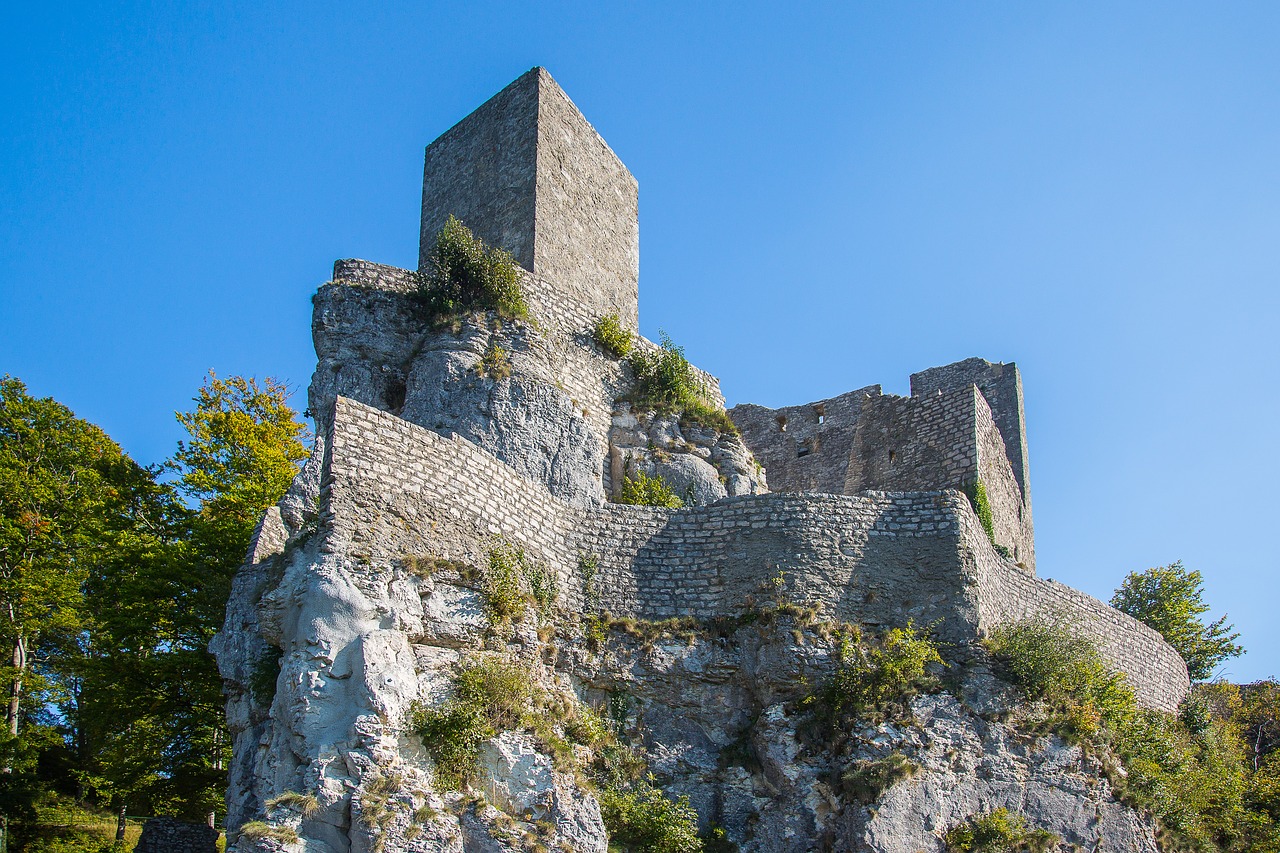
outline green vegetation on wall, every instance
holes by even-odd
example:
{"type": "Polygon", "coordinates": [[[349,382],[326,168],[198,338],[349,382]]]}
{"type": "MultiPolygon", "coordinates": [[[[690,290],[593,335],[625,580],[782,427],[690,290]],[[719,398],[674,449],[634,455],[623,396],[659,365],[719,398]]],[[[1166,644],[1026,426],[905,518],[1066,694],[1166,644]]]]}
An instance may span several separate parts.
{"type": "Polygon", "coordinates": [[[623,326],[619,317],[616,313],[611,313],[599,319],[593,328],[592,335],[593,339],[600,348],[614,358],[624,358],[631,352],[634,342],[634,336],[632,332],[623,326]]]}
{"type": "Polygon", "coordinates": [[[685,356],[683,348],[674,344],[664,331],[660,348],[655,351],[633,351],[626,360],[635,378],[635,386],[629,399],[636,408],[653,410],[661,414],[676,414],[685,422],[701,425],[722,433],[737,434],[738,430],[724,410],[712,401],[705,384],[685,356]]]}
{"type": "Polygon", "coordinates": [[[450,216],[440,232],[422,270],[415,274],[418,282],[416,295],[428,316],[436,322],[472,311],[491,311],[504,319],[527,319],[528,311],[521,286],[517,264],[509,253],[502,249],[488,247],[457,218],[450,216]]]}
{"type": "Polygon", "coordinates": [[[996,544],[993,515],[988,496],[984,485],[981,480],[975,479],[966,486],[965,490],[974,511],[985,533],[992,544],[996,544]]]}
{"type": "Polygon", "coordinates": [[[642,470],[637,470],[623,479],[617,498],[617,503],[632,505],[653,506],[678,509],[684,506],[684,500],[674,492],[661,476],[651,477],[642,470]]]}

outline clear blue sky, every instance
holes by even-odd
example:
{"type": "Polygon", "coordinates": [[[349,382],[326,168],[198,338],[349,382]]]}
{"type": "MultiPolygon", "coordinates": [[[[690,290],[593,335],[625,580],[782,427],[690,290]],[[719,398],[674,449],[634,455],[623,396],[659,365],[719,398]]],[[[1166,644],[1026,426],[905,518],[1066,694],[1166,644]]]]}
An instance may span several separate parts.
{"type": "Polygon", "coordinates": [[[422,147],[531,65],[546,66],[640,180],[641,324],[648,337],[665,328],[698,364],[721,376],[729,400],[778,405],[820,399],[873,382],[904,394],[910,372],[974,355],[1019,363],[1025,382],[1040,573],[1106,598],[1127,572],[1180,559],[1207,576],[1207,602],[1234,621],[1251,653],[1226,669],[1238,681],[1280,674],[1276,450],[1280,231],[1280,5],[1273,3],[851,3],[403,4],[213,2],[10,5],[1,13],[7,46],[0,87],[0,367],[105,428],[143,463],[167,457],[180,435],[171,413],[187,407],[206,371],[278,376],[304,389],[312,368],[308,298],[341,256],[411,267],[416,260],[422,147]]]}

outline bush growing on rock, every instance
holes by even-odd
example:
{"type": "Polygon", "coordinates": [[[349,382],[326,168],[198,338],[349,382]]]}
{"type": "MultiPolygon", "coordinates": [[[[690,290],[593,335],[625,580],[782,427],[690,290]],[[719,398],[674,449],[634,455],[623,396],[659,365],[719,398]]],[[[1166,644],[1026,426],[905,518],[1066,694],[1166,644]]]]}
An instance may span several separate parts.
{"type": "Polygon", "coordinates": [[[843,729],[848,720],[855,717],[884,715],[893,706],[903,709],[910,696],[929,682],[927,666],[943,663],[936,646],[910,623],[905,627],[892,629],[877,641],[867,643],[858,627],[847,627],[838,632],[837,665],[824,684],[804,700],[814,721],[829,734],[843,729]]]}
{"type": "Polygon", "coordinates": [[[944,839],[948,849],[957,853],[1011,853],[1015,851],[1030,851],[1034,853],[1045,853],[1060,842],[1060,838],[1053,833],[1042,829],[1027,830],[1023,816],[1000,807],[990,812],[974,816],[948,831],[944,839]]]}
{"type": "Polygon", "coordinates": [[[701,853],[703,844],[697,833],[697,814],[684,796],[674,801],[664,796],[661,791],[647,784],[643,784],[632,790],[606,788],[598,794],[602,815],[610,835],[610,851],[644,851],[648,853],[701,853]]]}
{"type": "Polygon", "coordinates": [[[437,787],[442,790],[460,789],[474,777],[480,744],[503,731],[521,727],[535,697],[536,689],[526,668],[494,657],[485,656],[471,660],[458,668],[453,680],[453,698],[435,708],[416,708],[412,716],[411,728],[419,735],[436,765],[437,787]]]}
{"type": "Polygon", "coordinates": [[[683,348],[675,344],[665,332],[661,336],[661,346],[657,351],[633,351],[627,360],[635,379],[635,386],[629,400],[638,408],[650,409],[662,414],[678,414],[682,423],[695,423],[724,433],[737,434],[738,430],[725,411],[711,400],[704,382],[686,358],[683,348]]]}
{"type": "Polygon", "coordinates": [[[1108,668],[1095,645],[1056,626],[1024,621],[995,630],[986,645],[1004,669],[1004,675],[1030,699],[1041,703],[1037,713],[1022,723],[1034,730],[1049,730],[1103,755],[1105,763],[1118,761],[1125,771],[1109,773],[1113,787],[1126,803],[1149,811],[1158,821],[1165,846],[1196,850],[1273,849],[1240,843],[1258,826],[1272,826],[1272,819],[1247,807],[1244,752],[1239,733],[1227,718],[1189,713],[1194,729],[1174,716],[1138,707],[1134,693],[1122,677],[1108,668]]]}
{"type": "Polygon", "coordinates": [[[418,285],[416,295],[429,317],[435,321],[472,311],[492,311],[504,319],[527,319],[528,310],[520,284],[516,263],[509,253],[499,248],[489,248],[456,217],[450,216],[436,238],[435,244],[422,271],[416,274],[418,285]]]}
{"type": "Polygon", "coordinates": [[[664,507],[678,510],[684,506],[684,501],[667,484],[661,476],[650,477],[643,471],[637,471],[624,478],[617,501],[622,504],[664,507]]]}

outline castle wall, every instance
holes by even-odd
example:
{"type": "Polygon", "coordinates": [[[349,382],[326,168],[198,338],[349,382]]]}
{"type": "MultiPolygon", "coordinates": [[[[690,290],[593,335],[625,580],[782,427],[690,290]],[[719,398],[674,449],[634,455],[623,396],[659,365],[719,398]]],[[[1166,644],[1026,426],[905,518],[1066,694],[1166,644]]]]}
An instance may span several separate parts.
{"type": "Polygon", "coordinates": [[[1178,656],[1145,626],[1078,592],[1026,574],[995,555],[963,495],[954,491],[901,494],[874,492],[860,495],[778,494],[725,499],[710,506],[679,510],[611,505],[595,508],[572,508],[459,437],[446,438],[352,401],[339,399],[333,426],[324,513],[330,534],[327,546],[371,562],[393,562],[411,555],[431,555],[484,566],[489,548],[500,539],[516,543],[556,572],[564,605],[575,611],[586,607],[578,553],[597,555],[600,606],[616,614],[656,619],[680,615],[704,618],[739,614],[772,598],[770,581],[782,572],[786,600],[821,605],[831,616],[871,625],[936,624],[942,639],[962,642],[1007,621],[1024,618],[1062,618],[1098,642],[1113,663],[1127,673],[1145,704],[1170,710],[1187,686],[1178,656]]]}
{"type": "Polygon", "coordinates": [[[963,389],[946,394],[920,398],[909,398],[887,395],[865,399],[848,465],[844,492],[849,493],[870,489],[925,490],[957,487],[976,476],[978,468],[978,445],[976,429],[976,391],[963,389]]]}
{"type": "Polygon", "coordinates": [[[735,406],[730,413],[754,455],[765,465],[771,488],[776,491],[854,494],[867,490],[908,491],[965,487],[976,478],[982,481],[991,501],[997,541],[1014,555],[1014,560],[1034,572],[1034,531],[1015,461],[1025,473],[1025,442],[1008,451],[999,420],[1008,410],[995,411],[980,388],[962,378],[975,377],[988,383],[992,399],[1007,402],[1017,396],[1009,434],[1021,440],[1021,388],[1014,365],[993,365],[974,358],[962,369],[916,374],[918,392],[909,397],[881,394],[879,386],[871,386],[824,401],[774,410],[750,404],[735,406]],[[979,374],[970,362],[1004,370],[1000,377],[979,374]]]}
{"type": "Polygon", "coordinates": [[[484,240],[511,252],[519,264],[536,277],[531,287],[538,289],[553,281],[556,289],[591,307],[592,318],[615,312],[629,328],[638,329],[638,187],[633,176],[545,70],[537,67],[520,77],[428,146],[425,155],[419,264],[425,264],[437,233],[452,213],[484,240]]]}
{"type": "Polygon", "coordinates": [[[928,369],[912,375],[910,379],[911,396],[926,396],[939,390],[945,391],[972,384],[977,386],[990,407],[994,421],[1001,434],[1005,450],[1021,492],[1021,503],[1018,519],[1023,531],[1021,541],[1025,546],[1019,559],[1033,570],[1035,565],[1032,508],[1029,480],[1029,459],[1023,391],[1020,373],[1015,363],[993,363],[977,357],[952,364],[928,369]]]}
{"type": "Polygon", "coordinates": [[[818,403],[771,409],[753,404],[739,404],[729,412],[756,458],[766,469],[771,489],[780,492],[797,492],[808,491],[835,494],[845,493],[845,482],[864,398],[881,394],[880,386],[876,385],[853,391],[818,403]]]}
{"type": "Polygon", "coordinates": [[[973,557],[979,607],[979,627],[986,634],[999,625],[1028,620],[1060,626],[1095,643],[1104,657],[1126,677],[1142,704],[1173,713],[1190,686],[1185,663],[1155,630],[1087,594],[1052,580],[1031,576],[1010,565],[985,544],[985,536],[974,519],[965,529],[966,549],[973,557]]]}
{"type": "MultiPolygon", "coordinates": [[[[432,340],[443,336],[430,331],[414,310],[410,294],[418,284],[412,271],[355,259],[335,261],[332,283],[324,284],[314,298],[312,330],[318,361],[310,389],[309,408],[323,424],[335,397],[341,395],[398,415],[414,384],[414,361],[432,340]]],[[[513,357],[562,391],[601,437],[609,435],[614,400],[626,391],[628,376],[619,362],[602,354],[592,340],[591,330],[600,316],[598,306],[585,303],[571,293],[525,271],[520,275],[531,315],[539,327],[527,354],[513,352],[513,357]]],[[[695,368],[713,402],[724,405],[717,377],[695,368]]],[[[657,345],[637,335],[634,346],[641,350],[657,350],[657,345]]]]}

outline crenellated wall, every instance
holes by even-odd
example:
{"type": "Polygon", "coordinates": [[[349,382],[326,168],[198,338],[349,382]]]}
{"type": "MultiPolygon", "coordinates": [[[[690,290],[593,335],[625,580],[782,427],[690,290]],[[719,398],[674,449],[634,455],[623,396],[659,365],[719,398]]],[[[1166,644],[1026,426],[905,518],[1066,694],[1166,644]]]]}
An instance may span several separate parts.
{"type": "Polygon", "coordinates": [[[612,505],[593,508],[571,507],[458,436],[447,438],[361,404],[339,398],[332,430],[323,493],[328,548],[378,563],[424,554],[483,566],[489,549],[501,539],[523,546],[531,556],[555,570],[565,606],[579,611],[585,607],[580,553],[597,557],[600,606],[616,614],[654,619],[676,616],[713,617],[739,613],[767,599],[769,581],[782,572],[787,600],[819,605],[832,616],[869,625],[931,624],[947,641],[969,641],[998,625],[1022,618],[1057,618],[1098,642],[1104,653],[1128,677],[1145,704],[1171,711],[1188,686],[1184,664],[1153,630],[1083,594],[1023,572],[995,554],[964,496],[955,490],[902,493],[870,492],[854,496],[811,493],[732,497],[706,507],[678,510],[612,505]]]}

